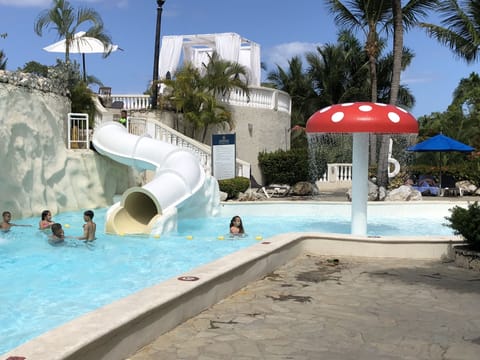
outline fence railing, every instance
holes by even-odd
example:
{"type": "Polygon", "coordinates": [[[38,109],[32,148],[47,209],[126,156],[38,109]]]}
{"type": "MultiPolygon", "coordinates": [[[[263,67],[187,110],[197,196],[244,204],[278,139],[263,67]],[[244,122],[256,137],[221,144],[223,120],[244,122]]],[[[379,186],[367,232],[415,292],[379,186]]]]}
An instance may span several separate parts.
{"type": "Polygon", "coordinates": [[[327,172],[318,180],[319,182],[340,183],[352,182],[352,163],[333,163],[331,164],[327,164],[327,172]]]}
{"type": "MultiPolygon", "coordinates": [[[[239,89],[235,89],[224,96],[221,96],[217,99],[222,103],[230,105],[264,109],[269,109],[282,112],[291,113],[291,99],[289,94],[279,90],[263,87],[249,87],[249,95],[245,92],[239,89]]],[[[111,95],[98,95],[101,97],[108,97],[108,103],[112,105],[116,104],[117,107],[128,110],[142,110],[151,108],[151,99],[149,95],[121,94],[115,94],[111,95]]]]}
{"type": "Polygon", "coordinates": [[[90,139],[89,118],[88,114],[80,113],[68,113],[68,122],[67,131],[68,135],[67,144],[68,149],[89,149],[90,139]]]}
{"type": "MultiPolygon", "coordinates": [[[[199,160],[206,173],[212,174],[211,162],[212,162],[210,146],[206,145],[191,138],[169,127],[162,123],[144,118],[136,117],[128,117],[128,127],[129,133],[140,136],[147,134],[149,136],[155,139],[163,141],[180,147],[193,153],[199,160]]],[[[250,176],[250,164],[240,159],[236,159],[236,175],[249,178],[250,176]]]]}

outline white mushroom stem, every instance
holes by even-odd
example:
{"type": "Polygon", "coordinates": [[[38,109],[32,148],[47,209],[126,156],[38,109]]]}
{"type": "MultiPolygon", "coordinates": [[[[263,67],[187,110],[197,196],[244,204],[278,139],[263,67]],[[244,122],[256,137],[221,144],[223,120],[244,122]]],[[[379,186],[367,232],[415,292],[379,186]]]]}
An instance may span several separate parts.
{"type": "Polygon", "coordinates": [[[354,235],[366,236],[367,232],[367,212],[368,190],[368,155],[369,133],[354,133],[353,136],[352,187],[352,202],[351,225],[351,233],[354,235]]]}

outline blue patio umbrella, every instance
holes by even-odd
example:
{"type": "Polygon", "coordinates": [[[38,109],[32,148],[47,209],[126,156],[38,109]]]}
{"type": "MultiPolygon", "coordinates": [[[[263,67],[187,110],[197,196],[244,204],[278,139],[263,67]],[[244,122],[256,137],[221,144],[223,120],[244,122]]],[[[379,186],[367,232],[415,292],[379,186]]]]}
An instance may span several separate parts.
{"type": "Polygon", "coordinates": [[[440,152],[440,188],[441,186],[441,173],[442,175],[441,166],[441,160],[442,152],[465,152],[463,153],[471,152],[475,149],[470,146],[449,137],[442,134],[439,134],[424,141],[412,146],[406,149],[407,151],[418,152],[440,152]]]}

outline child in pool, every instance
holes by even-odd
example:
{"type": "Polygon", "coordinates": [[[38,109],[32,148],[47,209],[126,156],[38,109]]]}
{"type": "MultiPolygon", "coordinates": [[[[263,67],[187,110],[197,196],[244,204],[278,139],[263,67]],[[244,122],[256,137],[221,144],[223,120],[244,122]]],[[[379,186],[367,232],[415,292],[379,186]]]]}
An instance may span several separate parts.
{"type": "Polygon", "coordinates": [[[15,224],[10,222],[12,217],[11,212],[7,211],[5,211],[2,213],[3,221],[0,225],[0,230],[7,231],[13,226],[32,226],[30,225],[25,225],[15,224]]]}
{"type": "Polygon", "coordinates": [[[96,225],[93,221],[94,213],[92,210],[88,210],[84,212],[84,221],[86,222],[83,227],[84,228],[84,232],[83,236],[77,238],[78,240],[91,241],[95,240],[96,225]]]}
{"type": "Polygon", "coordinates": [[[41,214],[41,219],[39,223],[39,229],[42,230],[49,229],[54,223],[54,221],[52,221],[52,215],[50,211],[48,210],[44,210],[41,214]]]}
{"type": "Polygon", "coordinates": [[[55,223],[51,225],[52,234],[49,237],[49,243],[53,245],[55,245],[63,243],[65,239],[64,231],[61,224],[59,223],[55,223]]]}
{"type": "Polygon", "coordinates": [[[234,235],[238,235],[243,234],[245,233],[242,221],[240,217],[241,216],[235,216],[231,219],[230,226],[230,234],[234,235]]]}

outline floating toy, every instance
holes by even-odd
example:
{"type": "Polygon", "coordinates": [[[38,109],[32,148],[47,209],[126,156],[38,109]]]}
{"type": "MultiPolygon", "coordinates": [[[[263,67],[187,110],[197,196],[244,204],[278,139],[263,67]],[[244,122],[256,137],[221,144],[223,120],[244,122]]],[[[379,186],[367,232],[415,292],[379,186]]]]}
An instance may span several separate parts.
{"type": "Polygon", "coordinates": [[[65,224],[64,227],[66,228],[70,228],[70,225],[69,224],[65,224]]]}
{"type": "Polygon", "coordinates": [[[192,240],[193,238],[193,236],[191,235],[189,235],[187,236],[186,237],[187,240],[192,240]]]}
{"type": "Polygon", "coordinates": [[[255,237],[255,240],[259,241],[263,239],[263,237],[259,235],[255,237]]]}
{"type": "Polygon", "coordinates": [[[159,234],[155,234],[154,237],[155,238],[157,239],[161,237],[160,236],[159,234]]]}
{"type": "Polygon", "coordinates": [[[224,240],[224,236],[218,236],[217,239],[220,240],[224,240]]]}

